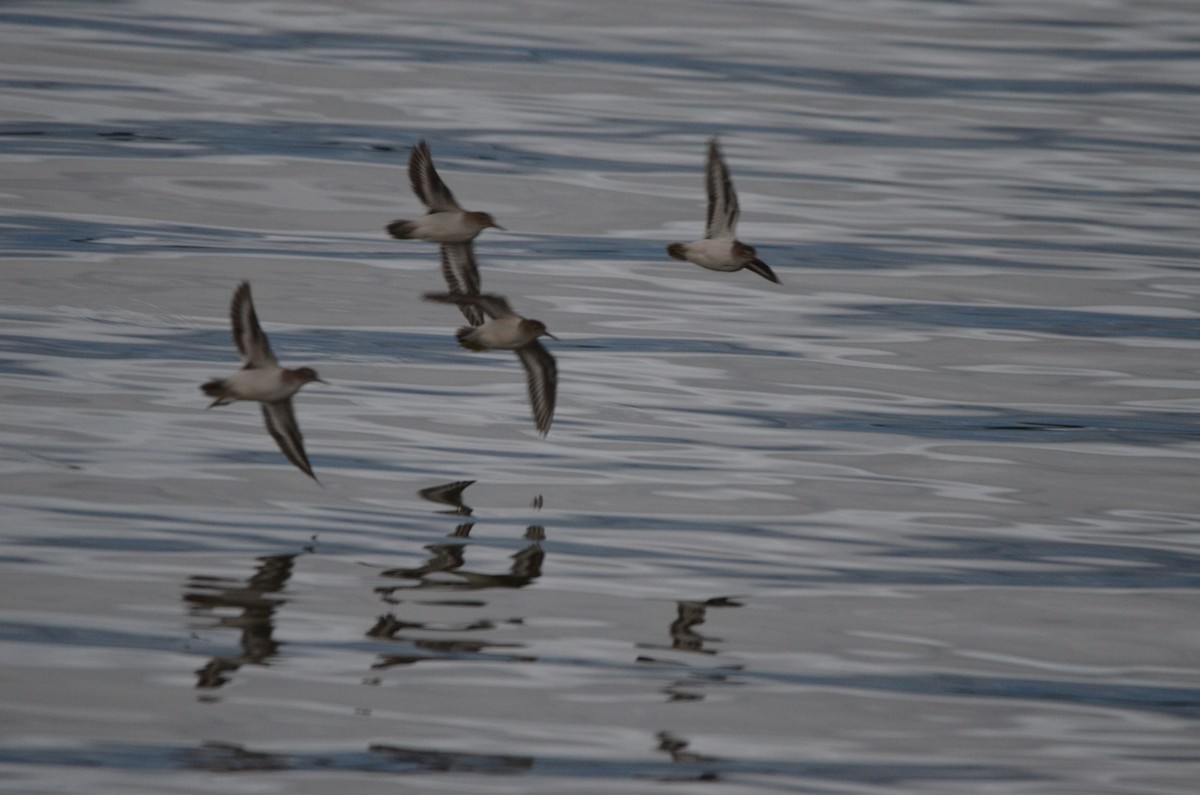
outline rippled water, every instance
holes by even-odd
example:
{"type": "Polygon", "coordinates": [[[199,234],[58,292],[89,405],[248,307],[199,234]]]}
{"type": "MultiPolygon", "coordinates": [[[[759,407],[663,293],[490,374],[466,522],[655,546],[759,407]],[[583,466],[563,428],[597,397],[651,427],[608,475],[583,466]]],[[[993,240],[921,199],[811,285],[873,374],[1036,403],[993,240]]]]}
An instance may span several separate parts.
{"type": "Polygon", "coordinates": [[[1193,793],[1200,776],[1200,503],[1200,336],[1197,201],[1200,12],[1192,2],[702,2],[114,3],[12,2],[0,9],[0,264],[1,680],[0,789],[33,793],[648,793],[1193,793]],[[515,359],[456,350],[457,313],[419,298],[441,284],[433,246],[388,240],[383,224],[420,211],[404,171],[409,147],[422,137],[463,204],[492,212],[506,228],[476,241],[485,285],[551,327],[562,380],[554,429],[537,438],[515,359]],[[295,401],[320,488],[283,460],[251,405],[205,411],[198,383],[237,367],[226,312],[239,280],[252,281],[259,312],[285,365],[313,365],[332,384],[309,386],[295,401]],[[781,288],[748,273],[716,274],[665,258],[664,244],[701,234],[704,141],[719,133],[742,200],[741,234],[782,277],[781,288]]]}

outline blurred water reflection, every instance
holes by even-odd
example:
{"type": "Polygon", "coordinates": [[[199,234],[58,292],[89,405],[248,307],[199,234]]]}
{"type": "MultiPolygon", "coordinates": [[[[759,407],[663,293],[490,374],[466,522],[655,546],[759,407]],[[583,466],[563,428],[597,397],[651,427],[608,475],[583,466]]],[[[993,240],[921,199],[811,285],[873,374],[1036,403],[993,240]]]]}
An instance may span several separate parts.
{"type": "Polygon", "coordinates": [[[462,496],[463,491],[477,481],[471,480],[461,480],[422,489],[417,493],[423,498],[438,503],[452,506],[453,510],[443,512],[461,516],[472,516],[472,509],[464,503],[462,496]]]}
{"type": "Polygon", "coordinates": [[[218,616],[210,628],[238,630],[240,654],[233,656],[216,656],[197,672],[197,689],[218,688],[228,683],[231,675],[244,665],[268,665],[270,659],[278,653],[281,643],[274,639],[276,611],[288,601],[277,595],[284,591],[291,576],[297,555],[264,556],[254,574],[242,583],[232,579],[195,575],[189,578],[183,599],[189,605],[189,615],[194,618],[210,618],[215,612],[218,616]]]}
{"type": "MultiPolygon", "coordinates": [[[[458,524],[449,537],[465,541],[461,543],[426,545],[430,560],[421,566],[409,568],[383,570],[379,576],[416,581],[412,585],[381,587],[375,590],[387,601],[396,601],[406,591],[429,589],[474,590],[493,588],[520,588],[529,585],[540,576],[545,554],[540,544],[546,539],[545,527],[532,524],[525,529],[523,538],[530,543],[512,556],[509,571],[501,573],[487,573],[465,569],[465,552],[474,522],[458,524]]],[[[429,487],[419,491],[420,497],[434,502],[455,506],[455,510],[441,512],[459,516],[472,516],[473,510],[464,504],[462,496],[464,490],[476,481],[455,481],[441,486],[429,487]]]]}

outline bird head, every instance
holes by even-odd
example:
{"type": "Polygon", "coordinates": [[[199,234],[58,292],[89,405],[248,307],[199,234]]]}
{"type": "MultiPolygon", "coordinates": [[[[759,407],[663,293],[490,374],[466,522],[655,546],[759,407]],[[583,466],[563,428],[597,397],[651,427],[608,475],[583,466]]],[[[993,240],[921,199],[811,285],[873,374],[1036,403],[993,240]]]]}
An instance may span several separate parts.
{"type": "Polygon", "coordinates": [[[546,326],[542,321],[536,320],[524,319],[523,324],[534,337],[546,336],[552,339],[558,340],[559,339],[549,332],[546,326]]]}
{"type": "Polygon", "coordinates": [[[303,384],[315,381],[324,384],[329,383],[320,378],[314,369],[308,367],[304,367],[291,371],[292,375],[303,384]]]}
{"type": "Polygon", "coordinates": [[[506,231],[504,227],[500,226],[489,213],[483,212],[472,212],[467,215],[474,223],[482,229],[487,228],[494,228],[499,230],[506,231]]]}

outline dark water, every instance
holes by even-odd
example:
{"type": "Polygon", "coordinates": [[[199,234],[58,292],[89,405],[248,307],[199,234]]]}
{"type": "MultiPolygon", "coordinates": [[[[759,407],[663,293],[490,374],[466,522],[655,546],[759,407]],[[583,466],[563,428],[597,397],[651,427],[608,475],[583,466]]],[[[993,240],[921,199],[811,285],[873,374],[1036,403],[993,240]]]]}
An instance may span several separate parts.
{"type": "Polygon", "coordinates": [[[11,3],[0,9],[0,508],[1,788],[28,793],[647,793],[1193,793],[1200,778],[1200,503],[1200,334],[1197,211],[1200,10],[1186,2],[564,3],[11,3]],[[433,246],[388,240],[384,223],[420,212],[404,171],[410,147],[422,137],[463,205],[492,212],[507,229],[476,240],[485,285],[551,327],[562,386],[550,437],[535,435],[517,362],[455,349],[456,313],[419,299],[441,282],[433,246]],[[198,383],[237,367],[226,311],[234,285],[246,278],[282,362],[315,366],[331,385],[307,387],[295,401],[319,487],[284,461],[249,405],[205,411],[198,383]],[[669,261],[662,246],[702,232],[704,142],[719,133],[742,201],[741,239],[755,244],[784,284],[669,261]]]}

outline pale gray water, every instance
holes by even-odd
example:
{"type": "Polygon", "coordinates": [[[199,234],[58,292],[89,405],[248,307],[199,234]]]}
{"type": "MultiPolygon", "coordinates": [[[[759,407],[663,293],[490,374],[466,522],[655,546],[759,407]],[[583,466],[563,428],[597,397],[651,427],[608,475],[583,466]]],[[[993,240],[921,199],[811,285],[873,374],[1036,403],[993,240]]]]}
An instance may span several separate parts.
{"type": "Polygon", "coordinates": [[[1200,431],[1198,215],[1200,8],[1190,1],[834,2],[165,3],[13,3],[0,8],[0,474],[0,650],[0,790],[27,793],[1194,793],[1200,780],[1200,431]],[[383,224],[421,211],[404,173],[409,146],[424,136],[457,198],[507,226],[476,241],[485,284],[554,330],[562,384],[550,437],[537,438],[514,357],[470,355],[453,347],[457,312],[418,297],[441,286],[434,246],[388,240],[383,224]],[[205,410],[198,383],[237,367],[225,313],[239,280],[252,281],[259,313],[284,364],[314,366],[332,385],[307,387],[295,401],[320,489],[282,459],[251,405],[205,410]],[[748,273],[718,274],[666,259],[663,245],[701,234],[704,141],[720,134],[744,210],[740,232],[784,280],[781,288],[748,273]],[[462,479],[470,515],[417,492],[462,479]]]}

